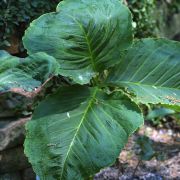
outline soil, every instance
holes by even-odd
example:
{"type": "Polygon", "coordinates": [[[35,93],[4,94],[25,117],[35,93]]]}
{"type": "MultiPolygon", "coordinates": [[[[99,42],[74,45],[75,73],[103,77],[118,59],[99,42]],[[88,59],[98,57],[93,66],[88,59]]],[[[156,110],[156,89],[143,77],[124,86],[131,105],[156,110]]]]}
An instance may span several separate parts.
{"type": "Polygon", "coordinates": [[[149,125],[145,125],[134,135],[130,138],[128,143],[123,150],[120,155],[118,160],[117,160],[116,164],[111,167],[104,169],[94,177],[94,180],[165,180],[180,180],[180,131],[162,128],[163,129],[158,129],[149,125]],[[143,136],[145,134],[151,139],[153,143],[153,147],[156,152],[161,154],[165,157],[161,161],[154,158],[149,161],[140,161],[138,157],[135,153],[137,150],[135,141],[139,136],[143,136]]]}

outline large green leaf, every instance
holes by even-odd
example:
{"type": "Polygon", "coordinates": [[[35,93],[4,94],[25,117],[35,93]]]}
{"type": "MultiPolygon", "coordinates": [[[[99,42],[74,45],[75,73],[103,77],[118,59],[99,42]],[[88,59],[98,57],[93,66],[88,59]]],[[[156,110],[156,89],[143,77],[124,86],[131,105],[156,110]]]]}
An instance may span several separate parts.
{"type": "Polygon", "coordinates": [[[30,26],[26,31],[23,41],[26,48],[29,54],[36,52],[43,51],[57,59],[61,66],[60,74],[66,76],[70,77],[75,81],[81,84],[89,83],[90,79],[99,72],[119,62],[120,56],[120,52],[125,49],[131,44],[132,40],[131,14],[127,7],[123,5],[117,0],[67,0],[62,2],[58,5],[57,12],[45,14],[36,20],[32,22],[30,26]]]}
{"type": "Polygon", "coordinates": [[[31,121],[26,125],[27,133],[25,144],[25,152],[35,171],[40,177],[43,180],[52,180],[50,179],[66,180],[84,179],[97,172],[102,168],[112,164],[118,156],[120,151],[124,146],[127,141],[128,136],[138,128],[143,122],[143,118],[137,105],[126,96],[120,92],[109,95],[96,88],[90,88],[79,86],[73,86],[71,87],[63,87],[58,90],[56,94],[52,95],[42,102],[35,112],[35,113],[31,121]]]}
{"type": "Polygon", "coordinates": [[[137,101],[143,103],[147,104],[148,103],[157,104],[159,103],[173,105],[180,105],[180,43],[173,41],[161,39],[144,39],[136,42],[128,51],[126,56],[121,60],[120,64],[113,69],[112,70],[109,75],[107,82],[113,85],[117,85],[121,87],[125,87],[128,91],[134,94],[137,101]]]}
{"type": "Polygon", "coordinates": [[[9,91],[32,91],[39,87],[40,86],[51,76],[55,74],[58,68],[58,64],[54,58],[44,53],[37,53],[26,58],[25,59],[16,57],[11,55],[4,51],[0,51],[0,93],[3,93],[9,91]]]}

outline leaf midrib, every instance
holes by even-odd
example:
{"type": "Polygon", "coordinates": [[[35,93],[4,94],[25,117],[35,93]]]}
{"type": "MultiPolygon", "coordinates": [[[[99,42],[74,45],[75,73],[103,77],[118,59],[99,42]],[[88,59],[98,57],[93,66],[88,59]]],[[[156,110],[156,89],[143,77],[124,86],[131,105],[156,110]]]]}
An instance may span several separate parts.
{"type": "Polygon", "coordinates": [[[74,22],[78,24],[77,25],[80,27],[81,30],[84,34],[88,48],[90,56],[91,63],[93,67],[93,70],[96,71],[96,66],[94,60],[93,53],[91,49],[90,42],[86,32],[85,31],[84,27],[83,27],[77,19],[70,15],[66,14],[68,16],[73,19],[74,22]]]}
{"type": "Polygon", "coordinates": [[[78,127],[77,128],[77,129],[71,142],[68,150],[64,161],[63,164],[61,172],[60,179],[61,180],[63,175],[66,162],[70,153],[72,147],[77,136],[81,126],[83,122],[84,121],[87,114],[89,110],[90,109],[93,102],[97,93],[98,89],[99,88],[95,88],[95,89],[91,97],[87,107],[85,110],[85,111],[82,117],[78,127]]]}

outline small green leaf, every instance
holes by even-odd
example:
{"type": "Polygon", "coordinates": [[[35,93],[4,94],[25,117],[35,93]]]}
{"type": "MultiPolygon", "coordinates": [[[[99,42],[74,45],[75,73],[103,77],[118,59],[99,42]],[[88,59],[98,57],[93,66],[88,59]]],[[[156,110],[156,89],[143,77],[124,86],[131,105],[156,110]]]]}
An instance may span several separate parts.
{"type": "Polygon", "coordinates": [[[157,108],[149,112],[147,116],[146,117],[147,120],[151,120],[155,118],[161,118],[168,115],[175,114],[175,111],[167,108],[157,108]]]}
{"type": "Polygon", "coordinates": [[[78,179],[85,179],[97,172],[102,168],[113,164],[122,149],[127,142],[128,136],[134,132],[143,122],[142,114],[137,105],[126,96],[120,92],[116,92],[110,95],[108,95],[98,88],[90,88],[79,86],[74,86],[70,87],[62,87],[54,94],[50,96],[38,106],[32,119],[26,126],[27,132],[25,143],[25,152],[35,171],[40,178],[45,180],[54,179],[62,180],[67,179],[71,180],[78,179]]]}
{"type": "Polygon", "coordinates": [[[132,23],[131,14],[127,7],[123,5],[117,0],[75,0],[67,0],[62,2],[58,5],[57,12],[45,14],[36,20],[32,22],[30,26],[26,31],[23,41],[24,45],[28,51],[29,54],[42,51],[56,58],[60,65],[60,74],[66,76],[71,77],[76,82],[82,84],[89,83],[90,79],[98,73],[109,67],[119,63],[121,51],[127,49],[132,42],[132,23]]]}
{"type": "Polygon", "coordinates": [[[180,106],[180,43],[178,42],[162,39],[143,39],[134,43],[134,44],[127,52],[127,53],[118,66],[117,66],[111,71],[107,80],[109,84],[121,87],[125,87],[127,91],[134,94],[136,101],[146,104],[149,103],[156,104],[160,103],[175,106],[180,106]]]}
{"type": "Polygon", "coordinates": [[[153,143],[151,139],[149,137],[145,136],[140,136],[136,141],[136,142],[140,149],[140,152],[136,154],[140,155],[139,156],[140,160],[150,161],[152,158],[156,156],[156,153],[153,147],[153,143]]]}
{"type": "Polygon", "coordinates": [[[13,89],[18,89],[24,91],[32,91],[39,87],[40,86],[50,77],[56,73],[58,66],[56,60],[52,57],[44,53],[37,53],[30,56],[24,59],[13,56],[4,51],[0,51],[0,93],[3,93],[9,91],[13,91],[13,89]]]}

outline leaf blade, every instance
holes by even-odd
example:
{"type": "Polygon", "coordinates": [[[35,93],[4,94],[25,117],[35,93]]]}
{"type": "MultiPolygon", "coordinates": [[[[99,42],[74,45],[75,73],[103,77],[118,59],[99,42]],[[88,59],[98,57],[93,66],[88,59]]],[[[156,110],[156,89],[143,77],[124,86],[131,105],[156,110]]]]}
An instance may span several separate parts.
{"type": "Polygon", "coordinates": [[[88,89],[90,88],[75,86],[77,87],[61,88],[57,94],[50,97],[45,101],[43,103],[35,113],[33,120],[27,125],[28,133],[25,145],[25,151],[37,174],[43,179],[81,179],[86,178],[98,171],[103,167],[107,166],[113,163],[126,142],[129,135],[141,125],[143,121],[140,110],[138,108],[133,102],[129,102],[129,98],[120,93],[115,94],[111,96],[107,95],[97,88],[93,89],[88,89]],[[54,110],[47,110],[45,115],[42,113],[45,107],[48,103],[51,107],[53,101],[54,110]],[[83,97],[76,92],[80,92],[84,91],[83,97]],[[43,154],[39,155],[39,152],[43,150],[44,148],[43,154]],[[71,99],[71,103],[69,105],[69,99],[71,99]],[[51,146],[47,148],[47,143],[51,146]],[[71,98],[67,97],[69,93],[71,98]],[[36,135],[36,139],[32,138],[36,135]]]}
{"type": "Polygon", "coordinates": [[[58,64],[57,64],[55,59],[44,53],[37,53],[30,56],[26,58],[20,58],[12,56],[4,51],[0,51],[0,93],[2,93],[9,92],[15,90],[19,90],[17,89],[24,91],[29,92],[33,91],[44,83],[51,76],[56,74],[58,64]]]}
{"type": "Polygon", "coordinates": [[[146,104],[150,103],[155,104],[161,103],[162,104],[176,105],[180,105],[180,75],[179,77],[180,69],[180,59],[179,61],[180,53],[180,45],[178,42],[162,39],[143,39],[136,42],[129,50],[125,56],[122,60],[118,67],[114,68],[111,72],[107,80],[108,83],[126,88],[126,90],[135,95],[135,98],[138,102],[146,104]]]}
{"type": "Polygon", "coordinates": [[[129,47],[132,41],[132,35],[131,14],[127,7],[123,5],[117,0],[108,0],[96,1],[98,0],[84,1],[80,0],[74,1],[70,0],[61,2],[58,7],[56,13],[45,14],[33,22],[27,30],[23,39],[24,44],[29,54],[40,51],[46,52],[48,54],[55,57],[57,59],[61,66],[60,74],[71,78],[78,83],[83,84],[89,83],[90,79],[100,71],[102,71],[106,68],[118,63],[120,52],[129,47]]]}

